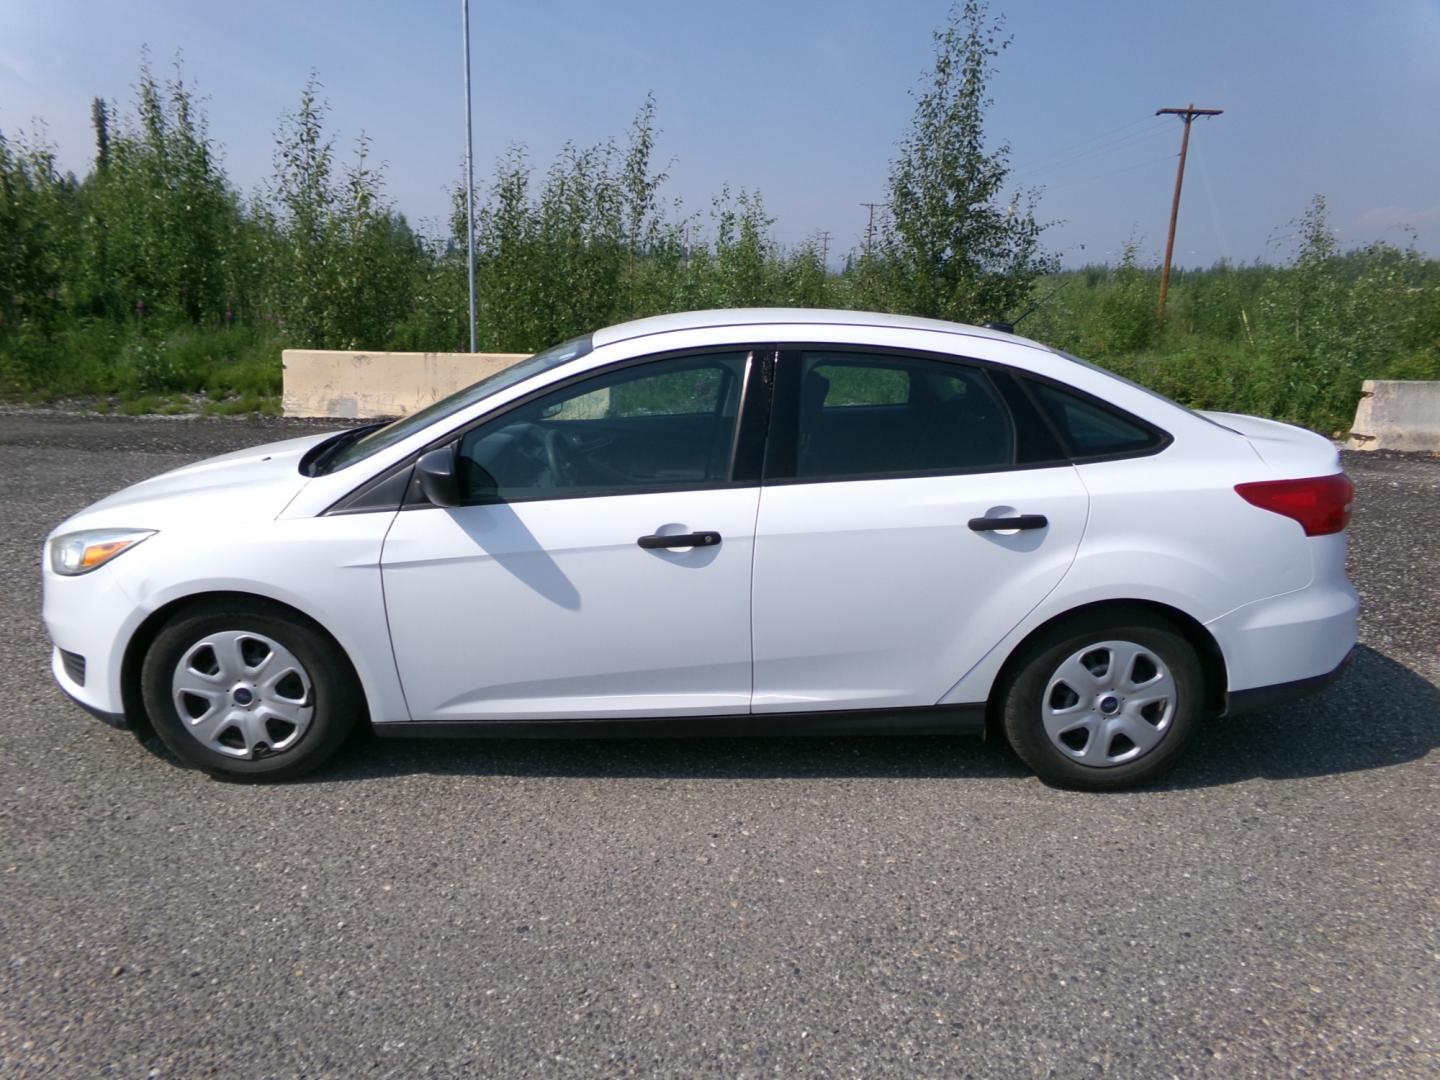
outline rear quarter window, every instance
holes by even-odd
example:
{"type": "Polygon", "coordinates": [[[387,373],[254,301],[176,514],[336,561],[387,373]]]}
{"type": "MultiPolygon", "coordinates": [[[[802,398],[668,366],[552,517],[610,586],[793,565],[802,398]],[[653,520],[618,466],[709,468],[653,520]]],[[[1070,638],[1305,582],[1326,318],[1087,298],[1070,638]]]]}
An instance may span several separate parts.
{"type": "Polygon", "coordinates": [[[1167,440],[1162,433],[1126,414],[1096,401],[1067,391],[1056,386],[1026,379],[1029,390],[1068,448],[1072,457],[1079,459],[1119,455],[1141,454],[1159,449],[1167,440]]]}

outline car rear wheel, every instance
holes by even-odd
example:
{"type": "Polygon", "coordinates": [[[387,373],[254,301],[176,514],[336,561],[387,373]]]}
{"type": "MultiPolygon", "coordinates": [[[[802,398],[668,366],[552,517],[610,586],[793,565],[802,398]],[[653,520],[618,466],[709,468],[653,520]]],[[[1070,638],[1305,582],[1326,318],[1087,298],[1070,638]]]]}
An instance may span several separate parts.
{"type": "Polygon", "coordinates": [[[1006,736],[1018,755],[1046,782],[1065,787],[1100,790],[1128,787],[1150,780],[1172,765],[1197,725],[1204,701],[1202,668],[1195,650],[1185,637],[1166,621],[1138,611],[1121,617],[1091,616],[1060,624],[1028,646],[1003,694],[1003,717],[1006,736]]]}
{"type": "Polygon", "coordinates": [[[248,780],[278,780],[296,777],[318,766],[340,746],[365,706],[347,659],[330,637],[278,607],[261,602],[222,601],[188,609],[160,630],[144,659],[141,675],[145,706],[157,733],[178,758],[213,775],[248,780]]]}

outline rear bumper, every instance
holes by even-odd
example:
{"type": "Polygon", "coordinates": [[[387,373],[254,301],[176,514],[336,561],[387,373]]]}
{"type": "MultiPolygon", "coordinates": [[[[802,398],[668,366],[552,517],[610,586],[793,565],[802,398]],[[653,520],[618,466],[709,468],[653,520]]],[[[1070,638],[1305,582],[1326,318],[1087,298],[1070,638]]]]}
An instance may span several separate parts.
{"type": "Polygon", "coordinates": [[[1276,684],[1229,692],[1223,715],[1232,716],[1266,709],[1302,698],[1318,692],[1339,679],[1355,654],[1353,647],[1334,669],[1324,674],[1276,684]]]}
{"type": "Polygon", "coordinates": [[[1276,687],[1318,685],[1338,672],[1357,643],[1358,597],[1348,581],[1342,575],[1316,580],[1308,587],[1248,604],[1206,624],[1224,656],[1229,700],[1244,702],[1251,693],[1260,702],[1281,693],[1276,687]]]}

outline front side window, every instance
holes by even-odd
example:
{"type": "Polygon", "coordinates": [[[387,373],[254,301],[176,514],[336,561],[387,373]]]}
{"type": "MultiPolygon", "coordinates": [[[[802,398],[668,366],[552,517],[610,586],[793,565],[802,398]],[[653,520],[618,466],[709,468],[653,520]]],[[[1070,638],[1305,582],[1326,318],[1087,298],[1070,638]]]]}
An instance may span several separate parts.
{"type": "Polygon", "coordinates": [[[720,353],[661,360],[595,376],[522,405],[464,435],[459,445],[458,474],[466,502],[478,504],[712,487],[729,482],[747,353],[720,353]]]}
{"type": "Polygon", "coordinates": [[[1006,467],[1015,464],[1015,435],[1011,416],[984,371],[976,367],[926,359],[872,354],[811,351],[798,354],[798,411],[794,455],[794,474],[797,479],[852,479],[1006,467]]]}
{"type": "Polygon", "coordinates": [[[587,335],[560,344],[494,373],[414,413],[384,425],[371,428],[363,434],[348,440],[318,463],[322,473],[334,472],[362,460],[487,397],[531,377],[586,355],[592,350],[591,338],[587,335]]]}

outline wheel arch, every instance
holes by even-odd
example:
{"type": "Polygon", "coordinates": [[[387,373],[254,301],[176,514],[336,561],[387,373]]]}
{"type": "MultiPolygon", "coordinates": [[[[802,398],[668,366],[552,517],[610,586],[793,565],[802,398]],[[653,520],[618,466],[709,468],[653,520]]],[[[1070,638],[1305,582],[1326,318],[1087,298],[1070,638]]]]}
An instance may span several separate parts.
{"type": "Polygon", "coordinates": [[[1160,619],[1170,624],[1196,649],[1204,679],[1205,713],[1213,715],[1223,712],[1226,706],[1228,687],[1227,669],[1221,648],[1211,633],[1194,617],[1173,606],[1155,601],[1128,599],[1109,599],[1090,603],[1058,613],[1032,629],[1010,652],[994,679],[987,705],[987,733],[997,733],[1004,705],[1002,689],[1008,685],[1033,641],[1057,626],[1080,618],[1101,615],[1119,620],[1138,614],[1160,619]]]}
{"type": "Polygon", "coordinates": [[[269,609],[274,613],[299,622],[328,639],[344,659],[350,674],[369,713],[369,701],[364,682],[347,650],[332,632],[313,616],[289,604],[264,595],[237,590],[217,590],[191,594],[173,599],[147,615],[131,636],[126,646],[121,665],[121,690],[124,713],[131,723],[149,724],[142,691],[141,671],[145,656],[160,631],[178,615],[189,609],[219,602],[243,603],[269,609]]]}

